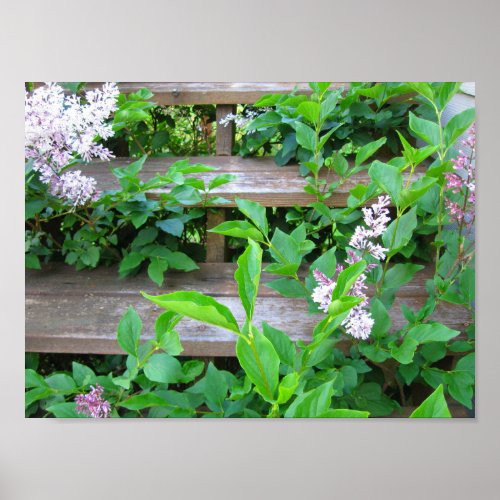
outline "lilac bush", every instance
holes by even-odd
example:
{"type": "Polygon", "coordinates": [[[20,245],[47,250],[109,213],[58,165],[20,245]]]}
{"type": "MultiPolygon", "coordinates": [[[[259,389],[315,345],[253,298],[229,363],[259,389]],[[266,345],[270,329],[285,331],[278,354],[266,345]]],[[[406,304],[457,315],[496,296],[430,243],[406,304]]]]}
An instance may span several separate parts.
{"type": "Polygon", "coordinates": [[[78,95],[66,95],[62,87],[53,83],[48,83],[30,94],[25,92],[25,158],[33,160],[33,169],[38,172],[42,181],[49,186],[51,192],[73,206],[83,205],[97,198],[95,181],[91,178],[83,175],[79,170],[68,173],[63,173],[66,167],[78,158],[86,162],[96,158],[108,161],[114,154],[96,140],[100,139],[105,140],[113,136],[112,126],[106,121],[117,108],[118,90],[115,83],[105,83],[104,88],[86,91],[84,100],[78,95]]]}

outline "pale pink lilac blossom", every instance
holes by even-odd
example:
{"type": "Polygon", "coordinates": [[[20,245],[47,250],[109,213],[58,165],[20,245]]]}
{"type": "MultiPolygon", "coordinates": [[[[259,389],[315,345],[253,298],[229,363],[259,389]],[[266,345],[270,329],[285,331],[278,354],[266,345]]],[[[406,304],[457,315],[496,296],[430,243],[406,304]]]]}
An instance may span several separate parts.
{"type": "MultiPolygon", "coordinates": [[[[365,253],[369,253],[375,260],[381,261],[385,259],[387,250],[371,240],[381,236],[385,232],[390,221],[389,212],[387,208],[391,199],[387,196],[380,196],[377,203],[368,208],[363,208],[364,220],[367,227],[357,226],[350,242],[351,246],[362,252],[362,257],[351,248],[346,249],[347,254],[346,263],[352,265],[360,261],[365,253]]],[[[368,298],[365,292],[367,288],[366,283],[367,273],[378,264],[370,263],[363,274],[359,276],[348,293],[351,296],[361,298],[361,302],[350,310],[348,315],[342,322],[346,332],[354,338],[365,340],[370,336],[374,323],[371,313],[367,310],[368,304],[368,298]]],[[[319,304],[319,308],[327,313],[332,299],[332,293],[336,285],[335,279],[330,279],[317,269],[313,271],[313,275],[318,285],[313,291],[312,300],[319,304]]],[[[343,265],[338,265],[336,270],[339,274],[343,269],[343,265]]]]}
{"type": "Polygon", "coordinates": [[[111,411],[110,403],[102,398],[103,391],[104,391],[103,387],[98,384],[95,387],[91,386],[91,391],[87,394],[80,394],[75,397],[76,407],[77,412],[93,418],[109,418],[111,411]]]}
{"type": "Polygon", "coordinates": [[[96,142],[96,138],[107,139],[114,135],[112,126],[106,121],[117,108],[118,90],[115,83],[105,83],[102,89],[89,90],[85,94],[85,103],[78,95],[65,95],[63,88],[55,83],[47,83],[45,86],[38,88],[31,93],[25,93],[25,158],[33,160],[33,169],[39,172],[41,181],[50,185],[50,191],[75,206],[84,204],[96,198],[95,181],[91,178],[82,175],[80,171],[73,172],[72,175],[62,173],[62,169],[75,159],[80,158],[87,162],[95,158],[106,160],[115,157],[108,149],[96,142]]]}
{"type": "Polygon", "coordinates": [[[447,181],[446,188],[454,194],[462,193],[464,197],[462,202],[458,203],[448,198],[445,199],[445,205],[447,209],[450,220],[453,223],[463,224],[467,230],[471,230],[474,223],[475,217],[475,151],[476,135],[475,124],[473,124],[470,130],[468,137],[461,143],[470,149],[469,155],[461,149],[457,158],[451,161],[454,163],[454,172],[449,172],[444,174],[447,181]]]}

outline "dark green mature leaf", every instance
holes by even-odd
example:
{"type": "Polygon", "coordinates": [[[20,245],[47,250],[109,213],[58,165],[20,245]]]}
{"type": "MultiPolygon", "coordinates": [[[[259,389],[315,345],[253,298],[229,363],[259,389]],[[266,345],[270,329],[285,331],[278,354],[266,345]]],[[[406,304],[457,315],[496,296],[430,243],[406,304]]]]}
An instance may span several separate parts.
{"type": "Polygon", "coordinates": [[[95,384],[96,380],[96,376],[93,370],[86,366],[76,362],[72,362],[72,370],[73,378],[75,382],[78,387],[86,386],[90,384],[95,384]]]}
{"type": "Polygon", "coordinates": [[[459,331],[451,329],[440,323],[429,323],[418,325],[410,329],[407,335],[417,341],[418,343],[423,344],[430,342],[446,342],[459,335],[459,331]]]}
{"type": "Polygon", "coordinates": [[[256,328],[252,328],[252,332],[253,338],[248,339],[239,336],[236,346],[236,354],[241,365],[246,374],[254,384],[262,396],[268,401],[274,400],[279,377],[279,366],[280,362],[279,357],[271,342],[256,328]]]}
{"type": "Polygon", "coordinates": [[[265,207],[256,202],[251,201],[238,198],[235,198],[235,201],[240,211],[250,219],[257,227],[263,234],[267,236],[268,232],[268,224],[266,216],[266,212],[265,207]]]}
{"type": "Polygon", "coordinates": [[[131,272],[137,269],[145,259],[145,256],[136,252],[132,252],[126,256],[120,263],[119,269],[119,273],[121,277],[128,275],[131,272]]]}
{"type": "Polygon", "coordinates": [[[417,408],[411,413],[410,418],[451,418],[451,414],[449,411],[443,392],[443,386],[439,385],[435,391],[417,408]]]}
{"type": "Polygon", "coordinates": [[[117,340],[124,351],[133,356],[137,356],[138,352],[139,341],[142,329],[142,322],[139,316],[133,307],[131,305],[118,324],[117,336],[117,340]]]}
{"type": "Polygon", "coordinates": [[[164,259],[157,257],[151,257],[150,263],[147,270],[149,278],[159,286],[163,284],[164,277],[164,273],[168,268],[168,262],[164,259]]]}
{"type": "Polygon", "coordinates": [[[227,221],[207,231],[211,232],[224,235],[241,238],[250,238],[256,241],[263,241],[263,237],[261,232],[255,228],[252,224],[247,221],[227,221]]]}
{"type": "Polygon", "coordinates": [[[424,268],[425,266],[416,264],[408,263],[398,263],[391,267],[387,272],[384,281],[383,287],[386,289],[399,289],[403,285],[411,281],[416,273],[424,268]]]}
{"type": "Polygon", "coordinates": [[[239,327],[232,313],[228,308],[211,297],[194,291],[183,292],[181,291],[169,294],[154,296],[141,292],[144,297],[163,308],[191,318],[200,321],[224,328],[239,334],[239,327]]]}
{"type": "Polygon", "coordinates": [[[323,384],[318,387],[299,396],[294,400],[285,413],[285,418],[313,418],[321,416],[323,414],[329,409],[334,391],[332,381],[323,384]]]}
{"type": "Polygon", "coordinates": [[[371,335],[375,338],[380,338],[389,332],[392,324],[392,321],[386,308],[384,304],[377,298],[373,298],[371,301],[371,307],[370,311],[374,320],[374,326],[373,324],[371,335]]]}
{"type": "Polygon", "coordinates": [[[155,225],[163,231],[177,237],[181,237],[184,229],[184,225],[182,221],[178,218],[169,218],[164,220],[155,222],[155,225]]]}
{"type": "Polygon", "coordinates": [[[238,286],[238,292],[248,320],[251,321],[253,314],[258,291],[261,271],[262,253],[261,247],[250,238],[247,247],[243,254],[239,257],[237,262],[238,266],[234,276],[238,286]]]}
{"type": "Polygon", "coordinates": [[[400,193],[399,197],[398,204],[401,210],[404,210],[412,205],[428,191],[438,180],[436,177],[422,177],[410,185],[409,189],[403,189],[400,193]]]}
{"type": "Polygon", "coordinates": [[[355,162],[355,166],[359,166],[363,163],[380,149],[386,142],[386,136],[371,142],[361,147],[356,155],[355,162]]]}
{"type": "Polygon", "coordinates": [[[394,203],[397,204],[399,199],[399,194],[402,188],[403,179],[400,170],[396,167],[376,160],[372,164],[368,172],[370,177],[384,192],[388,193],[394,203]]]}

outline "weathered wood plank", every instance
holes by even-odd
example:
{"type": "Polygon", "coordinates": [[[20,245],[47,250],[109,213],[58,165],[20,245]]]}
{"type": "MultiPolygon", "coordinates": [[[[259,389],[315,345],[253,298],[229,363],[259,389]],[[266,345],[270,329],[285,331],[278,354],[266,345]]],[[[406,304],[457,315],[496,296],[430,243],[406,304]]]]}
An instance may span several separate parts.
{"type": "MultiPolygon", "coordinates": [[[[232,264],[200,264],[200,270],[189,273],[174,273],[167,275],[166,282],[160,289],[143,275],[119,281],[115,268],[77,272],[64,265],[52,265],[41,271],[28,271],[26,286],[26,350],[34,352],[87,353],[103,354],[122,353],[116,341],[116,326],[130,304],[134,306],[143,320],[145,338],[151,338],[154,331],[154,321],[162,310],[140,296],[141,290],[151,294],[167,293],[176,290],[197,290],[211,295],[230,308],[240,324],[244,322],[244,315],[232,276],[236,267],[232,264]]],[[[313,327],[324,316],[320,314],[309,314],[305,300],[284,298],[269,288],[262,286],[256,305],[255,321],[258,326],[263,320],[288,333],[293,340],[310,341],[313,327]]],[[[235,336],[230,332],[184,318],[178,327],[185,350],[184,354],[191,356],[234,356],[235,336]]],[[[425,295],[421,288],[414,284],[403,287],[391,312],[394,330],[400,328],[406,323],[400,310],[400,304],[404,303],[415,310],[425,303],[425,295]]],[[[441,303],[433,317],[452,328],[463,330],[470,320],[469,312],[456,305],[441,303]]],[[[273,278],[264,273],[263,283],[273,278]]]]}
{"type": "Polygon", "coordinates": [[[233,120],[223,126],[219,122],[228,115],[236,113],[236,105],[227,105],[221,104],[216,106],[216,121],[217,125],[216,134],[216,154],[219,156],[231,156],[235,137],[235,125],[233,120]]]}
{"type": "MultiPolygon", "coordinates": [[[[224,262],[226,253],[225,236],[217,233],[207,232],[207,236],[206,241],[207,241],[206,254],[206,262],[210,263],[217,262],[224,262]]],[[[207,212],[207,230],[211,229],[224,222],[225,220],[225,209],[212,209],[207,212]]]]}
{"type": "MultiPolygon", "coordinates": [[[[226,104],[253,104],[264,95],[273,93],[284,94],[290,93],[297,87],[297,94],[308,94],[312,92],[307,82],[253,82],[247,83],[235,82],[122,82],[117,84],[121,92],[126,93],[135,92],[142,88],[147,88],[152,91],[154,95],[152,101],[162,105],[226,104]]],[[[330,88],[349,88],[350,82],[338,82],[332,84],[330,88]]],[[[87,84],[88,88],[102,86],[102,82],[91,82],[87,84]]]]}
{"type": "MultiPolygon", "coordinates": [[[[244,158],[236,156],[214,157],[194,157],[190,158],[191,163],[201,163],[218,168],[216,171],[197,174],[193,174],[207,183],[217,175],[227,173],[235,175],[236,179],[211,191],[211,195],[226,198],[231,203],[212,206],[221,206],[232,207],[237,206],[233,199],[238,197],[258,202],[268,207],[290,207],[295,205],[304,206],[316,200],[314,196],[303,191],[307,183],[299,173],[299,165],[290,165],[283,167],[277,167],[272,157],[262,157],[244,158]]],[[[95,177],[99,190],[118,189],[119,184],[116,178],[111,174],[111,169],[128,165],[134,160],[130,158],[120,158],[109,162],[93,162],[87,165],[79,167],[85,175],[95,177]]],[[[350,190],[359,184],[368,184],[370,179],[366,170],[354,175],[338,188],[327,201],[330,206],[345,207],[347,202],[350,190]]],[[[180,158],[150,158],[145,163],[143,169],[139,175],[142,180],[146,181],[158,173],[164,173],[170,165],[180,158]]],[[[335,179],[333,174],[328,175],[324,168],[319,177],[333,183],[335,179]]],[[[161,194],[162,190],[153,190],[148,193],[149,198],[155,199],[161,194]]],[[[415,175],[420,176],[424,172],[426,166],[418,168],[415,175]]],[[[388,159],[381,157],[381,162],[388,159]]]]}

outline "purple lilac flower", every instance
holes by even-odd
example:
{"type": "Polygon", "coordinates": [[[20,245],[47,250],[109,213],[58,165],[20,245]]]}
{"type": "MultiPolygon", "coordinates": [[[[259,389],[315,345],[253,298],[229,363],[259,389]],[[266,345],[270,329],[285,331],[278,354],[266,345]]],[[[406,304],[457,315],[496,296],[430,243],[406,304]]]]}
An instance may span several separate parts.
{"type": "Polygon", "coordinates": [[[473,124],[470,130],[468,137],[461,143],[470,149],[469,155],[461,149],[457,158],[453,160],[454,166],[454,172],[449,172],[444,174],[447,181],[446,188],[454,194],[462,193],[464,197],[462,202],[458,203],[449,199],[445,199],[445,204],[451,222],[462,224],[469,230],[472,228],[475,218],[475,151],[476,135],[475,124],[473,124]]]}
{"type": "Polygon", "coordinates": [[[102,394],[105,389],[97,383],[95,387],[91,386],[91,392],[87,394],[80,394],[75,397],[76,407],[77,412],[93,418],[106,418],[110,416],[111,408],[110,403],[102,398],[102,394]]]}
{"type": "Polygon", "coordinates": [[[108,149],[95,141],[96,138],[106,139],[113,136],[112,126],[106,122],[112,112],[117,109],[116,99],[119,93],[115,83],[106,83],[102,89],[86,91],[84,104],[77,95],[65,95],[62,87],[53,83],[49,83],[30,94],[25,93],[25,157],[33,160],[33,169],[39,172],[41,181],[49,185],[52,192],[74,206],[83,205],[96,197],[95,182],[88,177],[82,176],[80,172],[71,175],[60,173],[70,162],[77,158],[81,158],[87,162],[94,158],[108,160],[114,157],[108,149]]]}
{"type": "MultiPolygon", "coordinates": [[[[389,196],[380,196],[377,203],[368,208],[363,208],[364,220],[367,227],[357,226],[349,244],[363,254],[367,252],[375,259],[379,261],[384,260],[388,250],[371,241],[384,233],[390,220],[387,207],[390,202],[389,196]]],[[[374,321],[370,313],[367,309],[368,301],[365,291],[367,287],[365,283],[369,271],[376,267],[376,263],[369,263],[364,273],[360,275],[347,295],[362,298],[361,302],[350,310],[349,314],[342,323],[347,333],[355,338],[365,340],[370,336],[374,321]]],[[[336,281],[327,277],[317,269],[312,272],[319,285],[313,291],[312,300],[319,304],[320,309],[327,313],[332,299],[332,293],[336,285],[336,281]]],[[[363,258],[351,248],[346,248],[347,255],[346,264],[353,265],[363,258]]],[[[337,265],[337,272],[340,273],[343,269],[343,265],[337,265]]]]}

